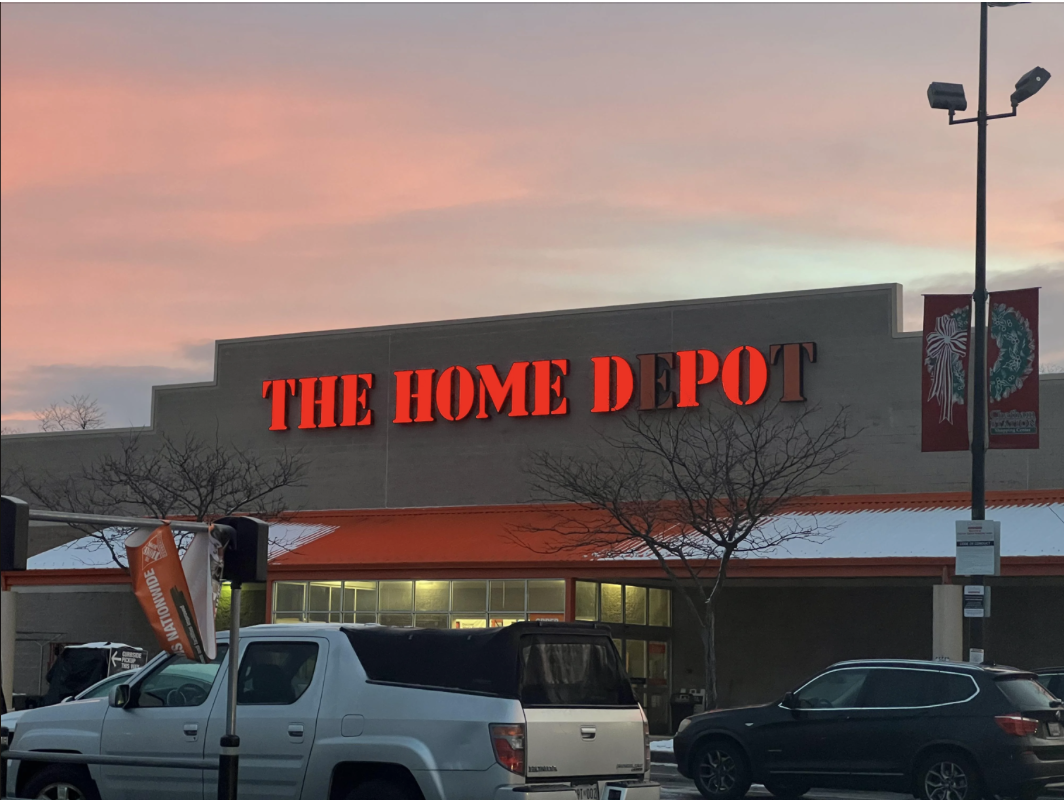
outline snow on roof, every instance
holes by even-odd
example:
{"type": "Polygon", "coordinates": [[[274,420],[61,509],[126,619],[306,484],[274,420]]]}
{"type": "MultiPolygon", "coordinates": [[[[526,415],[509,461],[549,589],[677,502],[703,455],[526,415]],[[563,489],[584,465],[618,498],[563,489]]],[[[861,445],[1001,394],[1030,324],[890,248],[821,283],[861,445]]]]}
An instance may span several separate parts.
{"type": "MultiPolygon", "coordinates": [[[[970,518],[963,509],[947,508],[864,510],[850,512],[800,513],[785,515],[766,523],[763,529],[816,531],[812,537],[791,540],[769,551],[741,554],[743,558],[806,559],[847,558],[931,558],[954,557],[956,550],[955,521],[970,518]]],[[[988,507],[986,517],[1001,523],[1001,556],[1064,556],[1064,503],[1048,503],[1044,505],[988,507]]],[[[644,560],[651,556],[641,548],[624,553],[612,553],[603,557],[609,560],[644,560]]]]}
{"type": "MultiPolygon", "coordinates": [[[[55,570],[115,568],[119,567],[106,544],[95,537],[84,537],[30,557],[27,561],[27,570],[55,570]]],[[[275,524],[270,526],[270,537],[269,558],[273,558],[337,530],[335,525],[309,524],[275,524]]],[[[126,562],[124,549],[119,538],[115,545],[115,551],[124,566],[126,562]]]]}

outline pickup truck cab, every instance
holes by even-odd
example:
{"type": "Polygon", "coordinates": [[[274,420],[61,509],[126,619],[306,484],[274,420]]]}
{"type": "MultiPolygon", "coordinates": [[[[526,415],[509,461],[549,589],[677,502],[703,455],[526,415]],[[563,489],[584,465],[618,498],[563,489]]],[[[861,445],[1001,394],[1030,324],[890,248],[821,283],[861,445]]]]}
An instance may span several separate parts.
{"type": "MultiPolygon", "coordinates": [[[[658,786],[649,782],[649,739],[645,720],[607,629],[589,624],[531,622],[490,630],[427,630],[355,625],[262,625],[241,631],[237,724],[240,741],[239,795],[242,800],[282,798],[314,800],[516,800],[532,793],[546,800],[658,800],[658,786]]],[[[220,636],[218,659],[207,665],[176,657],[158,657],[107,699],[80,700],[34,711],[21,719],[10,748],[160,759],[159,767],[79,766],[32,761],[12,762],[8,791],[19,797],[79,800],[140,800],[144,797],[200,800],[216,795],[217,771],[166,767],[165,759],[216,759],[224,730],[228,639],[220,636]]]]}

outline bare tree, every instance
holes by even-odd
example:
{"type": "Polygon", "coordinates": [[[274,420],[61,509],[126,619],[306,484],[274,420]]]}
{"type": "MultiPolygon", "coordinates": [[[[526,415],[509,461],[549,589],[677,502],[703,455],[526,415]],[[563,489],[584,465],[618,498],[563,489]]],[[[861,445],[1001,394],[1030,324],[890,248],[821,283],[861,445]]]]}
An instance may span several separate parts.
{"type": "Polygon", "coordinates": [[[717,406],[667,414],[641,414],[625,419],[626,436],[602,436],[601,445],[582,458],[536,453],[528,470],[536,493],[545,501],[563,504],[548,527],[522,529],[513,535],[540,552],[580,551],[601,558],[653,557],[701,626],[708,708],[718,702],[715,633],[717,604],[733,558],[778,549],[795,540],[817,540],[829,533],[807,517],[788,517],[788,508],[795,499],[821,488],[822,480],[842,470],[851,452],[850,441],[853,437],[844,409],[820,422],[818,407],[797,408],[776,405],[755,409],[717,406]]]}
{"type": "Polygon", "coordinates": [[[75,395],[60,403],[53,403],[34,413],[41,431],[47,432],[98,429],[104,426],[105,416],[97,400],[87,395],[75,395]]]}
{"type": "Polygon", "coordinates": [[[1041,363],[1039,366],[1039,373],[1044,374],[1059,374],[1064,373],[1064,364],[1052,363],[1041,363]]]}
{"type": "MultiPolygon", "coordinates": [[[[218,439],[207,440],[189,431],[179,438],[163,434],[152,445],[136,432],[123,441],[118,454],[104,455],[85,469],[60,477],[49,474],[31,474],[18,468],[15,481],[30,495],[26,499],[53,510],[209,521],[235,513],[248,513],[268,521],[281,522],[293,510],[285,490],[302,486],[307,466],[301,454],[284,451],[275,458],[267,458],[218,439]]],[[[97,530],[86,526],[71,526],[84,535],[76,546],[89,550],[104,548],[118,567],[126,567],[123,543],[130,531],[118,529],[97,530]]],[[[178,545],[183,551],[191,535],[174,532],[178,545]]]]}

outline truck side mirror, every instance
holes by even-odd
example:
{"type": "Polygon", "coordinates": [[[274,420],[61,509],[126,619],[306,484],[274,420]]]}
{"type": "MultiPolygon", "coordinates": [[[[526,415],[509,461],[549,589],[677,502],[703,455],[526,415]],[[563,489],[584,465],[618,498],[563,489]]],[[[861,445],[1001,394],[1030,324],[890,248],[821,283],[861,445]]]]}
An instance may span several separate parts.
{"type": "Polygon", "coordinates": [[[112,688],[109,694],[109,703],[110,707],[119,708],[126,708],[129,703],[131,695],[129,684],[121,684],[112,688]]]}

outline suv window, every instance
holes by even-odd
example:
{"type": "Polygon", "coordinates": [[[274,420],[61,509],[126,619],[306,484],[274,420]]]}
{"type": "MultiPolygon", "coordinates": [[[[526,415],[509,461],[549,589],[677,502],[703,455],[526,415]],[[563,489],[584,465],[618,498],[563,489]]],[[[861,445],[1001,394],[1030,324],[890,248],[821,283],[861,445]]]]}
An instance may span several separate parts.
{"type": "Polygon", "coordinates": [[[865,708],[918,708],[965,701],[977,694],[977,688],[970,678],[964,675],[934,670],[920,669],[882,668],[871,671],[860,705],[865,708]]]}
{"type": "Polygon", "coordinates": [[[842,669],[828,672],[814,679],[795,693],[796,708],[811,709],[852,708],[857,707],[859,697],[868,677],[869,669],[842,669]]]}
{"type": "Polygon", "coordinates": [[[997,685],[1017,710],[1022,711],[1031,711],[1055,708],[1058,701],[1054,695],[1035,679],[1026,677],[1008,678],[996,680],[997,685]]]}
{"type": "Polygon", "coordinates": [[[216,659],[206,664],[195,662],[183,657],[175,657],[146,678],[138,687],[137,705],[142,708],[155,707],[189,707],[202,705],[208,697],[227,649],[227,645],[218,645],[216,659]]]}
{"type": "Polygon", "coordinates": [[[1055,674],[1051,673],[1038,676],[1038,681],[1049,691],[1057,697],[1064,699],[1064,673],[1055,674]]]}
{"type": "Polygon", "coordinates": [[[259,642],[249,644],[242,658],[238,679],[238,703],[246,705],[288,705],[297,701],[306,690],[312,681],[318,657],[319,645],[313,642],[259,642]]]}

